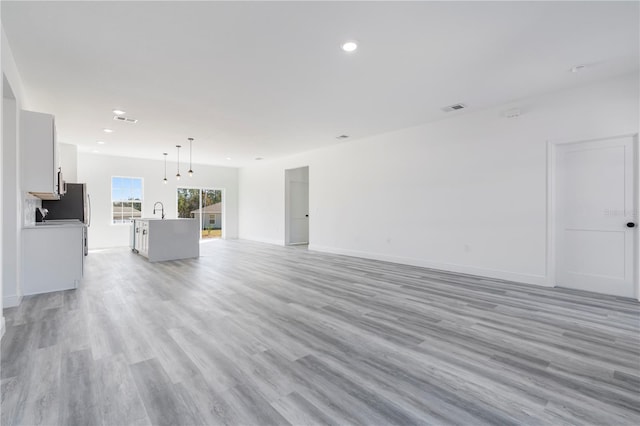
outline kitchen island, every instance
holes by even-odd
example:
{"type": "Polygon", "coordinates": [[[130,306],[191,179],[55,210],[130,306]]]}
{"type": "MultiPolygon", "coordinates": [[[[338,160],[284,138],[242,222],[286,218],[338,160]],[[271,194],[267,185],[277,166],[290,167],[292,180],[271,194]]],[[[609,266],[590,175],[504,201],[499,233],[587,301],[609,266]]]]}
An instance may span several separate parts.
{"type": "Polygon", "coordinates": [[[131,250],[145,257],[151,262],[185,259],[199,257],[199,246],[200,232],[199,221],[195,219],[138,219],[134,220],[131,229],[131,250]]]}

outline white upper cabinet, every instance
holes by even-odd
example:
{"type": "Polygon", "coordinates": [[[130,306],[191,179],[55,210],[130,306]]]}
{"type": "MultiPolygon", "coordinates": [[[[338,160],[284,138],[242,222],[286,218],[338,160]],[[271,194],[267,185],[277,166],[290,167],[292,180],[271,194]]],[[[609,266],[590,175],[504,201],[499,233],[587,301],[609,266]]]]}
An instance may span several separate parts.
{"type": "Polygon", "coordinates": [[[56,135],[55,120],[53,115],[22,110],[20,117],[20,146],[22,190],[27,191],[42,199],[58,199],[60,191],[58,187],[58,169],[59,165],[56,135]]]}

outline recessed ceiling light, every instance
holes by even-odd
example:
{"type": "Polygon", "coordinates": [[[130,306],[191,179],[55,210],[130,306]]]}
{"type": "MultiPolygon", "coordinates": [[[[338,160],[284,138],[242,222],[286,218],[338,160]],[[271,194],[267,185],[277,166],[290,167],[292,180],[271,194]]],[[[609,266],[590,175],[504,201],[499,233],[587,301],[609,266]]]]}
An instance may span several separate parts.
{"type": "Polygon", "coordinates": [[[344,43],[343,43],[341,47],[343,51],[348,52],[354,52],[358,47],[358,46],[357,42],[353,41],[348,41],[344,43]]]}
{"type": "Polygon", "coordinates": [[[226,160],[231,160],[231,157],[226,157],[226,160]]]}
{"type": "Polygon", "coordinates": [[[111,111],[116,115],[122,115],[126,114],[126,112],[121,110],[115,109],[111,111]]]}
{"type": "Polygon", "coordinates": [[[92,152],[95,153],[99,153],[99,151],[94,149],[92,152]]]}
{"type": "Polygon", "coordinates": [[[114,131],[111,129],[106,128],[102,130],[106,133],[111,133],[114,131]]]}
{"type": "Polygon", "coordinates": [[[569,70],[573,73],[576,73],[580,71],[585,69],[586,67],[586,65],[577,65],[573,67],[569,70]]]}
{"type": "Polygon", "coordinates": [[[102,145],[106,143],[103,141],[97,141],[97,144],[102,145]]]}
{"type": "Polygon", "coordinates": [[[344,135],[340,135],[335,138],[340,140],[342,139],[346,139],[350,137],[347,135],[346,135],[342,134],[344,135]]]}

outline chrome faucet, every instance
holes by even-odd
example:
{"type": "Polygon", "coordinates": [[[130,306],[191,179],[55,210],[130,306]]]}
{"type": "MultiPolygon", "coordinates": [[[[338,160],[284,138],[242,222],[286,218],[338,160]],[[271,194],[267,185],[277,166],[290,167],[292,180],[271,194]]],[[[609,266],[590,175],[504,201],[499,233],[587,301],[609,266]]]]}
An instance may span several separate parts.
{"type": "Polygon", "coordinates": [[[45,220],[45,218],[49,212],[48,209],[40,207],[37,207],[42,217],[42,222],[46,221],[45,220]]]}
{"type": "Polygon", "coordinates": [[[154,203],[153,212],[154,216],[156,213],[156,207],[159,203],[160,204],[161,210],[161,219],[163,219],[165,218],[164,209],[163,203],[158,201],[159,202],[154,203]]]}

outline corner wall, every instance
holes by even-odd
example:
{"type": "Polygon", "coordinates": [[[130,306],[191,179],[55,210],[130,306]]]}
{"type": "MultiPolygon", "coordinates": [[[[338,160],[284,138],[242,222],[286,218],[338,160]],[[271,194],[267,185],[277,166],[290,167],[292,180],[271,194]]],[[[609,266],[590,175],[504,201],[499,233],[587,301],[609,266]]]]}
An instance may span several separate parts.
{"type": "Polygon", "coordinates": [[[143,178],[143,217],[152,217],[153,206],[156,201],[161,201],[164,205],[166,218],[177,218],[177,187],[195,187],[223,189],[225,238],[232,239],[238,237],[238,169],[234,168],[199,165],[194,164],[195,173],[191,179],[186,174],[180,181],[176,181],[175,175],[176,166],[175,162],[167,162],[167,172],[168,184],[163,184],[164,160],[149,160],[79,152],[77,167],[78,171],[77,182],[87,183],[87,191],[90,195],[92,216],[88,234],[89,249],[129,246],[130,225],[115,225],[111,223],[111,176],[138,177],[143,178]]]}
{"type": "MultiPolygon", "coordinates": [[[[18,305],[22,296],[20,281],[21,258],[22,196],[20,189],[19,171],[17,165],[20,164],[19,129],[20,110],[29,107],[23,84],[8,40],[5,33],[0,24],[0,65],[3,80],[2,89],[2,128],[0,132],[2,136],[2,158],[0,162],[0,188],[3,188],[0,204],[2,215],[2,226],[0,226],[0,239],[2,246],[0,253],[3,271],[0,275],[0,309],[18,305]],[[6,107],[14,111],[3,111],[6,107]],[[5,103],[5,97],[10,99],[5,103]]],[[[4,332],[4,315],[1,320],[2,332],[4,332]]]]}
{"type": "MultiPolygon", "coordinates": [[[[18,269],[19,261],[18,252],[15,248],[19,247],[19,228],[21,223],[18,208],[19,190],[17,185],[8,184],[0,186],[3,201],[2,212],[2,240],[3,251],[1,256],[2,260],[2,282],[6,289],[3,293],[3,301],[7,307],[17,306],[20,302],[18,269]]],[[[17,151],[18,147],[17,140],[17,119],[16,100],[3,96],[2,103],[3,108],[2,113],[3,126],[2,133],[3,140],[2,149],[2,182],[16,182],[18,174],[17,161],[17,151]]]]}
{"type": "Polygon", "coordinates": [[[277,244],[284,244],[285,169],[309,165],[310,183],[310,249],[389,261],[547,286],[546,257],[546,212],[547,140],[584,140],[638,132],[639,100],[639,75],[633,74],[600,83],[532,98],[482,111],[463,113],[450,119],[345,143],[279,160],[269,161],[239,170],[240,209],[240,238],[277,244]],[[523,114],[515,119],[504,118],[503,111],[519,107],[523,114]]]}

